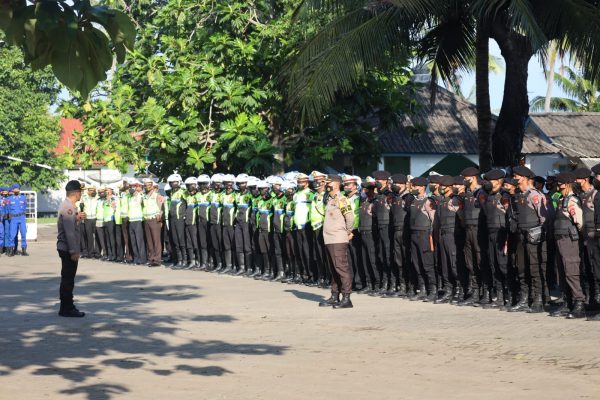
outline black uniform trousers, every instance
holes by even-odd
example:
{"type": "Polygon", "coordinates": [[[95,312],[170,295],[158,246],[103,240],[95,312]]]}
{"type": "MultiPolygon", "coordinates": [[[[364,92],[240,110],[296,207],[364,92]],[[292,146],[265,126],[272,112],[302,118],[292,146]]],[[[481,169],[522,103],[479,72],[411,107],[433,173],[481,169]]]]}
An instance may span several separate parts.
{"type": "Polygon", "coordinates": [[[97,257],[100,255],[97,247],[95,239],[96,225],[96,219],[84,219],[83,230],[85,234],[85,243],[84,250],[85,250],[82,254],[86,257],[97,257]]]}
{"type": "Polygon", "coordinates": [[[117,261],[123,261],[124,257],[123,236],[123,228],[122,224],[116,224],[115,222],[115,257],[117,261]]]}
{"type": "Polygon", "coordinates": [[[107,247],[105,233],[106,231],[104,226],[97,226],[95,227],[96,237],[96,241],[97,255],[98,257],[102,255],[107,258],[107,247]]]}
{"type": "Polygon", "coordinates": [[[213,257],[215,261],[215,266],[218,267],[222,265],[222,259],[221,255],[222,249],[222,226],[219,224],[210,224],[209,229],[210,235],[209,233],[210,238],[211,248],[213,253],[213,257]]]}
{"type": "Polygon", "coordinates": [[[185,239],[185,218],[169,217],[169,231],[173,248],[170,250],[173,252],[181,251],[181,252],[185,251],[186,244],[185,239]]]}
{"type": "Polygon", "coordinates": [[[380,276],[378,272],[376,264],[377,262],[375,252],[375,245],[372,231],[368,230],[360,232],[361,241],[362,267],[365,271],[366,285],[372,284],[374,288],[378,289],[380,285],[380,276]]]}
{"type": "Polygon", "coordinates": [[[481,236],[479,233],[479,227],[476,225],[467,225],[465,228],[465,237],[464,250],[465,264],[468,276],[462,277],[462,279],[467,286],[476,289],[481,283],[481,273],[480,269],[481,261],[481,252],[480,243],[481,236]]]}
{"type": "Polygon", "coordinates": [[[411,255],[413,267],[413,271],[418,274],[418,281],[419,285],[424,284],[430,287],[434,286],[436,283],[434,267],[434,255],[430,240],[432,240],[428,231],[411,231],[411,255]]]}
{"type": "Polygon", "coordinates": [[[199,248],[198,243],[198,229],[195,223],[185,223],[185,235],[186,239],[185,241],[188,254],[187,254],[190,260],[195,258],[198,253],[199,248]]]}
{"type": "Polygon", "coordinates": [[[488,258],[489,262],[482,266],[482,279],[485,285],[490,289],[495,287],[498,290],[504,290],[507,286],[508,243],[508,234],[507,229],[496,229],[488,231],[488,258]]]}
{"type": "Polygon", "coordinates": [[[238,221],[235,226],[234,231],[234,237],[235,247],[236,253],[241,254],[250,254],[252,250],[252,246],[249,226],[248,222],[238,221]]]}
{"type": "Polygon", "coordinates": [[[133,262],[139,264],[145,264],[147,261],[147,256],[145,243],[144,238],[144,231],[142,221],[132,221],[127,225],[129,225],[130,247],[133,258],[133,262]]]}
{"type": "Polygon", "coordinates": [[[296,239],[298,254],[297,258],[299,266],[300,274],[306,276],[304,277],[312,278],[310,267],[310,252],[309,243],[310,235],[309,231],[305,228],[296,230],[296,239]]]}
{"type": "Polygon", "coordinates": [[[600,291],[600,237],[596,237],[596,235],[600,235],[600,232],[593,231],[586,233],[586,238],[583,242],[584,244],[584,264],[585,268],[584,270],[587,286],[584,290],[587,290],[587,292],[590,297],[597,296],[600,291]]]}
{"type": "Polygon", "coordinates": [[[298,268],[298,258],[297,260],[298,252],[296,246],[296,231],[294,230],[292,231],[287,231],[284,233],[285,247],[285,253],[284,262],[288,267],[287,273],[290,275],[299,276],[300,272],[298,268]]]}
{"type": "Polygon", "coordinates": [[[316,279],[326,279],[328,275],[326,269],[328,265],[328,261],[325,252],[325,246],[323,238],[323,231],[322,227],[317,229],[313,229],[312,240],[312,259],[315,261],[313,265],[312,276],[316,279]]]}
{"type": "MultiPolygon", "coordinates": [[[[384,224],[382,225],[374,225],[375,231],[376,249],[378,274],[379,274],[382,280],[383,284],[386,284],[391,279],[390,274],[391,274],[390,263],[391,258],[390,253],[390,233],[388,224],[384,224]]],[[[390,285],[393,290],[395,285],[390,285]]]]}
{"type": "Polygon", "coordinates": [[[59,256],[61,260],[61,278],[59,292],[59,296],[61,305],[61,309],[70,310],[73,306],[73,293],[75,282],[75,278],[78,266],[78,262],[74,262],[71,258],[71,254],[66,251],[58,250],[59,256]]]}
{"type": "Polygon", "coordinates": [[[567,288],[567,295],[571,301],[585,301],[585,296],[581,286],[580,265],[580,261],[579,245],[578,241],[573,241],[569,236],[557,237],[556,238],[557,259],[559,266],[559,273],[564,276],[567,288]]]}
{"type": "Polygon", "coordinates": [[[133,259],[131,248],[131,243],[129,229],[129,218],[127,217],[123,217],[122,220],[122,234],[123,242],[124,256],[125,260],[130,261],[133,259]]]}
{"type": "Polygon", "coordinates": [[[260,230],[260,228],[257,232],[258,248],[262,257],[263,273],[269,272],[269,267],[271,264],[270,255],[272,247],[272,237],[271,233],[265,230],[260,230]]]}
{"type": "Polygon", "coordinates": [[[395,281],[402,286],[407,287],[410,280],[410,268],[407,268],[408,264],[407,251],[406,245],[407,245],[403,229],[395,229],[393,233],[392,254],[393,254],[394,266],[391,272],[396,274],[395,281]]]}
{"type": "Polygon", "coordinates": [[[457,263],[457,249],[454,230],[443,230],[440,232],[439,247],[439,262],[441,277],[441,287],[448,288],[452,286],[456,286],[459,282],[458,278],[457,263]]]}
{"type": "Polygon", "coordinates": [[[357,229],[354,229],[352,233],[353,233],[353,237],[349,244],[349,249],[350,261],[353,274],[353,288],[362,287],[366,286],[366,278],[363,269],[360,264],[362,263],[361,246],[360,235],[357,229]]]}
{"type": "Polygon", "coordinates": [[[116,225],[114,220],[104,222],[105,234],[105,241],[107,249],[107,255],[109,260],[113,260],[116,259],[116,225]]]}
{"type": "Polygon", "coordinates": [[[228,251],[230,251],[234,249],[234,244],[235,246],[234,239],[235,235],[233,234],[235,233],[234,226],[230,225],[224,225],[222,228],[222,236],[223,250],[228,251]]]}
{"type": "Polygon", "coordinates": [[[527,233],[523,232],[522,237],[525,260],[525,272],[533,297],[538,296],[544,296],[547,290],[545,277],[546,259],[546,241],[537,244],[527,243],[527,233]]]}
{"type": "MultiPolygon", "coordinates": [[[[197,222],[198,237],[198,241],[200,249],[204,250],[208,250],[209,246],[208,233],[209,235],[209,225],[207,220],[199,219],[198,224],[197,222]]],[[[208,260],[202,260],[206,262],[208,260]]]]}

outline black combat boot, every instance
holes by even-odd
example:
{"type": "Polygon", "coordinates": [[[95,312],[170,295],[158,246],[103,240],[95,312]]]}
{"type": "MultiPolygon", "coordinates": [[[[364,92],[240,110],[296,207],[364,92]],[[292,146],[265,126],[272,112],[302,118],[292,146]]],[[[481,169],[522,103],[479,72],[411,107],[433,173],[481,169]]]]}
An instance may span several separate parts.
{"type": "Polygon", "coordinates": [[[22,256],[29,256],[28,252],[27,254],[27,249],[26,247],[22,247],[21,257],[22,256]]]}
{"type": "Polygon", "coordinates": [[[193,252],[188,252],[191,254],[190,257],[189,261],[187,265],[187,269],[194,269],[196,266],[196,261],[195,256],[193,252]]]}
{"type": "Polygon", "coordinates": [[[478,307],[487,308],[491,303],[491,291],[489,287],[484,285],[481,297],[479,301],[474,303],[473,306],[478,307]]]}
{"type": "Polygon", "coordinates": [[[184,263],[183,256],[180,250],[177,250],[177,261],[172,267],[172,269],[179,269],[183,268],[185,264],[184,263]]]}
{"type": "Polygon", "coordinates": [[[579,301],[575,301],[573,308],[571,311],[567,316],[568,319],[572,319],[585,318],[586,316],[585,312],[584,303],[583,302],[578,300],[579,301]]]}
{"type": "Polygon", "coordinates": [[[457,287],[453,294],[450,304],[459,305],[457,304],[464,300],[464,296],[465,297],[463,288],[461,284],[457,284],[457,287]]]}
{"type": "Polygon", "coordinates": [[[481,308],[488,309],[504,307],[504,295],[502,287],[498,287],[497,289],[496,287],[496,294],[497,294],[496,298],[489,303],[481,306],[483,307],[481,308]]]}
{"type": "Polygon", "coordinates": [[[231,272],[232,270],[232,254],[231,250],[225,250],[224,253],[224,262],[225,268],[221,269],[218,274],[227,274],[231,272]]]}
{"type": "Polygon", "coordinates": [[[569,304],[570,303],[566,295],[564,293],[562,297],[562,302],[559,308],[549,314],[550,316],[555,317],[567,317],[570,311],[569,304]]]}
{"type": "Polygon", "coordinates": [[[332,292],[330,298],[326,300],[319,302],[319,307],[328,307],[336,305],[334,304],[339,304],[339,293],[337,292],[332,292]]]}
{"type": "Polygon", "coordinates": [[[333,305],[333,308],[336,309],[353,308],[353,305],[350,299],[350,294],[343,294],[342,296],[342,300],[338,303],[333,305]]]}
{"type": "Polygon", "coordinates": [[[238,270],[235,274],[236,276],[240,276],[246,274],[245,265],[245,257],[244,253],[237,253],[236,255],[239,269],[238,270]]]}
{"type": "Polygon", "coordinates": [[[13,257],[14,255],[14,248],[10,247],[8,248],[7,249],[6,253],[8,257],[13,257]]]}
{"type": "Polygon", "coordinates": [[[409,299],[411,300],[409,301],[419,301],[423,300],[427,297],[427,293],[426,288],[424,283],[420,283],[419,286],[419,290],[414,293],[409,299]]]}
{"type": "Polygon", "coordinates": [[[407,289],[406,284],[402,281],[401,281],[398,286],[398,290],[395,292],[394,293],[394,297],[402,297],[402,298],[407,296],[407,289]]]}
{"type": "Polygon", "coordinates": [[[372,286],[370,281],[367,281],[365,285],[359,290],[356,292],[359,294],[368,294],[372,292],[372,286]]]}
{"type": "Polygon", "coordinates": [[[438,297],[437,292],[435,285],[429,285],[428,295],[421,301],[426,302],[434,302],[437,298],[438,297]]]}
{"type": "Polygon", "coordinates": [[[453,287],[449,284],[447,284],[444,290],[444,294],[440,297],[435,299],[434,302],[436,304],[440,304],[449,303],[453,297],[453,293],[454,291],[453,287]]]}
{"type": "Polygon", "coordinates": [[[74,304],[70,303],[64,303],[66,304],[61,304],[58,315],[62,317],[65,317],[80,318],[85,316],[85,313],[80,311],[76,308],[74,304]]]}
{"type": "Polygon", "coordinates": [[[527,313],[540,313],[544,312],[544,309],[543,302],[541,294],[536,294],[533,299],[532,303],[527,311],[527,313]]]}

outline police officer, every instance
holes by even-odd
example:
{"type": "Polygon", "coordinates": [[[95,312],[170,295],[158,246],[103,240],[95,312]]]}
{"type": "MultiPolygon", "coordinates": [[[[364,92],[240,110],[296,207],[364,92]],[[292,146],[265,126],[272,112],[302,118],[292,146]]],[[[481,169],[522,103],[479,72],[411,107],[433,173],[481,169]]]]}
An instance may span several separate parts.
{"type": "Polygon", "coordinates": [[[361,196],[359,208],[359,224],[358,229],[360,236],[362,259],[359,270],[362,269],[362,274],[365,280],[361,282],[363,288],[357,292],[371,295],[377,293],[380,287],[380,278],[376,265],[375,244],[373,232],[373,204],[375,196],[376,181],[371,177],[366,177],[362,187],[363,192],[361,196]]]}
{"type": "Polygon", "coordinates": [[[142,184],[137,179],[133,179],[130,183],[128,202],[128,225],[130,241],[130,248],[133,259],[133,263],[136,265],[143,265],[147,263],[147,257],[146,246],[144,242],[144,234],[143,219],[144,215],[143,204],[143,193],[142,184]]]}
{"type": "Polygon", "coordinates": [[[436,207],[434,200],[426,195],[427,178],[417,177],[411,180],[412,193],[415,197],[410,206],[409,213],[409,217],[411,237],[411,255],[414,273],[417,274],[419,293],[415,293],[410,300],[420,300],[432,302],[437,298],[435,273],[434,268],[434,245],[432,236],[436,207]]]}
{"type": "Polygon", "coordinates": [[[60,305],[59,316],[66,317],[84,317],[86,314],[78,310],[74,304],[73,299],[73,292],[78,263],[80,256],[80,241],[81,237],[80,232],[80,224],[85,214],[79,212],[76,204],[81,198],[81,185],[79,181],[74,180],[68,182],[66,186],[66,198],[59,208],[57,226],[58,231],[57,244],[57,250],[61,259],[61,278],[59,294],[60,294],[60,305]]]}
{"type": "Polygon", "coordinates": [[[196,200],[198,220],[197,224],[198,232],[198,242],[200,250],[200,254],[198,259],[200,263],[200,270],[205,270],[209,268],[210,262],[209,251],[210,247],[209,230],[210,194],[210,176],[203,174],[198,177],[197,182],[199,189],[196,200]]]}
{"type": "Polygon", "coordinates": [[[234,192],[233,185],[235,180],[235,176],[231,174],[225,174],[223,178],[224,191],[221,198],[222,204],[222,215],[221,219],[224,267],[219,273],[224,274],[228,274],[234,272],[232,253],[234,246],[234,226],[236,214],[235,204],[236,196],[234,192]]]}
{"type": "Polygon", "coordinates": [[[453,193],[454,179],[452,176],[445,175],[440,178],[440,193],[444,195],[437,205],[436,220],[439,224],[439,248],[438,252],[439,256],[441,277],[441,287],[444,293],[440,298],[436,298],[434,302],[438,304],[450,302],[454,296],[458,297],[458,289],[460,286],[457,270],[457,253],[455,237],[456,227],[459,218],[459,214],[463,212],[463,208],[462,199],[453,193]]]}
{"type": "Polygon", "coordinates": [[[465,280],[467,285],[465,300],[459,305],[472,305],[480,302],[480,297],[484,302],[489,302],[489,294],[486,292],[480,294],[481,276],[481,264],[486,262],[482,258],[485,252],[487,243],[487,238],[485,234],[485,227],[484,216],[479,214],[486,199],[486,193],[481,187],[479,177],[480,171],[474,167],[468,167],[461,172],[465,182],[464,205],[464,219],[463,223],[465,230],[464,257],[468,275],[465,280]]]}
{"type": "Polygon", "coordinates": [[[407,191],[407,184],[408,180],[406,176],[402,174],[395,174],[390,177],[392,184],[391,188],[393,195],[391,205],[391,223],[393,230],[392,244],[393,264],[392,271],[394,276],[393,281],[398,282],[398,290],[393,295],[399,297],[405,297],[407,294],[407,287],[411,278],[407,245],[410,234],[408,220],[408,210],[414,197],[407,191]]]}
{"type": "Polygon", "coordinates": [[[589,303],[592,308],[597,307],[594,300],[598,291],[597,283],[594,272],[599,269],[600,259],[600,249],[598,242],[595,238],[596,233],[594,221],[594,216],[595,210],[594,201],[598,191],[592,186],[590,176],[592,172],[586,168],[579,168],[573,171],[576,180],[574,184],[574,193],[579,195],[583,212],[583,216],[582,245],[583,243],[582,253],[584,284],[584,292],[589,296],[589,303]]]}
{"type": "Polygon", "coordinates": [[[273,210],[273,231],[272,235],[273,243],[273,252],[275,260],[275,264],[277,269],[276,275],[274,274],[276,280],[283,282],[285,280],[284,265],[284,261],[283,257],[285,249],[285,239],[284,220],[286,209],[287,199],[282,188],[284,182],[281,177],[271,177],[272,190],[274,197],[272,198],[273,210]]]}
{"type": "Polygon", "coordinates": [[[129,199],[131,195],[130,192],[130,184],[128,180],[123,180],[119,196],[120,204],[121,224],[120,228],[121,232],[119,232],[123,244],[119,253],[123,255],[123,262],[127,263],[131,263],[133,259],[130,242],[129,227],[129,199]]]}
{"type": "Polygon", "coordinates": [[[252,255],[251,239],[249,227],[249,221],[251,209],[252,196],[248,189],[248,180],[249,178],[247,174],[238,174],[235,180],[238,189],[235,195],[236,210],[234,232],[234,239],[238,270],[236,275],[241,275],[247,273],[246,268],[251,269],[252,263],[251,259],[252,255]]]}
{"type": "Polygon", "coordinates": [[[299,173],[297,177],[297,189],[293,199],[295,206],[294,223],[297,229],[296,233],[299,267],[301,275],[296,277],[296,282],[299,283],[305,279],[311,282],[313,277],[310,268],[310,249],[309,244],[310,236],[307,229],[310,221],[310,216],[311,204],[313,199],[313,195],[308,186],[309,177],[305,174],[299,173]]]}
{"type": "Polygon", "coordinates": [[[16,254],[17,237],[20,232],[21,247],[22,249],[21,255],[27,256],[27,231],[26,220],[27,200],[26,196],[20,193],[20,184],[14,184],[11,188],[12,195],[8,199],[7,212],[10,223],[9,240],[8,245],[10,253],[7,255],[12,256],[16,254]]]}
{"type": "Polygon", "coordinates": [[[96,227],[96,217],[98,197],[97,195],[96,188],[93,184],[87,187],[86,192],[82,197],[81,201],[83,204],[84,213],[85,217],[82,224],[81,229],[84,233],[83,246],[84,251],[81,258],[99,258],[99,253],[95,235],[96,227]]]}
{"type": "Polygon", "coordinates": [[[108,187],[106,189],[106,196],[103,203],[103,210],[104,214],[103,221],[105,240],[107,252],[106,253],[106,261],[116,261],[116,223],[115,219],[118,214],[118,198],[115,196],[112,188],[108,187]]]}
{"type": "Polygon", "coordinates": [[[151,179],[147,178],[143,180],[145,193],[143,199],[144,227],[146,242],[146,249],[148,256],[148,265],[151,267],[157,267],[161,265],[162,248],[161,233],[163,216],[162,213],[164,201],[163,197],[158,193],[158,189],[151,179]]]}
{"type": "Polygon", "coordinates": [[[340,191],[342,184],[342,178],[337,175],[329,175],[327,181],[327,189],[328,194],[325,215],[323,231],[324,240],[330,260],[332,282],[331,287],[331,295],[330,299],[320,303],[319,306],[332,306],[336,309],[352,308],[353,306],[350,297],[352,290],[352,270],[348,258],[348,244],[353,235],[354,213],[349,201],[340,191]],[[341,301],[339,301],[339,295],[341,291],[342,297],[341,301]]]}
{"type": "MultiPolygon", "coordinates": [[[[580,282],[580,270],[579,233],[583,227],[584,222],[583,217],[583,212],[579,200],[572,190],[572,186],[575,182],[575,174],[568,172],[562,172],[557,177],[558,186],[563,196],[558,206],[554,221],[554,233],[556,241],[559,266],[559,270],[564,276],[567,285],[567,299],[572,306],[567,318],[585,318],[584,302],[585,298],[580,282]]],[[[555,315],[561,315],[559,310],[555,315]]]]}
{"type": "Polygon", "coordinates": [[[310,205],[310,219],[312,231],[311,251],[314,268],[312,270],[313,279],[306,282],[306,286],[313,286],[326,287],[325,283],[328,272],[324,241],[323,240],[323,232],[322,228],[325,214],[325,179],[327,175],[317,171],[313,171],[310,176],[312,177],[312,188],[314,191],[312,201],[310,205]]]}
{"type": "Polygon", "coordinates": [[[247,277],[251,277],[254,278],[261,275],[261,266],[260,253],[258,243],[258,230],[256,225],[257,221],[258,203],[261,199],[260,191],[258,190],[257,186],[260,181],[257,177],[249,177],[248,182],[248,188],[251,195],[251,204],[249,222],[249,227],[251,243],[252,262],[248,267],[247,277]]]}
{"type": "MultiPolygon", "coordinates": [[[[596,246],[600,246],[600,196],[596,195],[593,200],[594,206],[594,217],[593,226],[595,230],[593,245],[596,246]]],[[[594,283],[594,294],[592,304],[595,308],[600,308],[600,262],[593,266],[594,270],[592,274],[594,283]]],[[[591,168],[593,174],[592,185],[596,191],[600,191],[600,163],[591,168]]]]}
{"type": "Polygon", "coordinates": [[[210,203],[209,214],[209,232],[212,254],[214,262],[212,272],[219,272],[223,267],[221,254],[222,248],[222,224],[221,226],[222,211],[223,203],[222,205],[223,189],[222,184],[223,174],[214,174],[211,180],[212,189],[208,198],[210,203]]]}
{"type": "Polygon", "coordinates": [[[486,297],[483,308],[505,308],[505,301],[508,297],[507,264],[508,266],[508,231],[507,227],[508,221],[507,215],[510,208],[510,195],[503,189],[505,174],[503,170],[495,169],[488,172],[484,175],[484,179],[489,182],[489,191],[482,209],[486,219],[486,224],[488,231],[488,258],[489,262],[482,266],[482,280],[484,285],[490,293],[495,289],[496,295],[494,302],[488,302],[486,297]]]}
{"type": "Polygon", "coordinates": [[[5,186],[1,186],[0,189],[0,255],[8,251],[6,244],[5,244],[9,234],[9,230],[5,229],[8,220],[7,215],[7,200],[9,188],[5,186]]]}
{"type": "Polygon", "coordinates": [[[105,214],[105,204],[107,200],[107,191],[106,186],[102,185],[98,189],[98,199],[96,203],[96,222],[95,227],[96,237],[97,243],[98,255],[103,261],[107,260],[108,256],[107,237],[106,239],[104,222],[105,214]]]}
{"type": "Polygon", "coordinates": [[[199,264],[200,256],[198,242],[198,232],[197,223],[198,215],[197,202],[198,198],[197,185],[197,177],[187,177],[184,183],[186,188],[184,198],[186,206],[184,219],[185,227],[185,242],[189,261],[186,267],[190,269],[196,268],[199,264]]]}
{"type": "Polygon", "coordinates": [[[179,174],[173,174],[168,177],[167,181],[171,189],[169,200],[168,217],[170,237],[172,246],[172,259],[176,260],[175,268],[184,268],[187,263],[187,257],[185,237],[185,218],[187,206],[185,199],[186,195],[186,191],[181,187],[183,180],[179,174]]]}
{"type": "Polygon", "coordinates": [[[389,189],[388,181],[391,175],[386,171],[374,171],[372,174],[376,182],[376,192],[373,203],[373,213],[374,217],[373,232],[375,240],[375,246],[377,257],[378,274],[381,278],[381,286],[378,294],[383,296],[394,292],[396,286],[396,282],[392,282],[390,263],[391,259],[390,250],[390,230],[389,226],[390,218],[390,211],[392,199],[392,193],[389,189]]]}
{"type": "Polygon", "coordinates": [[[282,184],[282,189],[286,198],[285,212],[283,220],[285,247],[285,253],[284,262],[287,267],[285,283],[293,283],[295,276],[301,275],[298,266],[296,243],[296,231],[294,222],[295,206],[293,199],[295,193],[296,185],[295,181],[287,180],[282,184]]]}
{"type": "Polygon", "coordinates": [[[269,191],[269,186],[267,182],[262,180],[257,183],[257,189],[260,191],[261,199],[256,203],[257,207],[256,217],[257,221],[256,225],[258,233],[258,249],[261,255],[262,270],[264,274],[255,276],[255,279],[272,280],[274,276],[272,268],[273,264],[270,259],[270,257],[272,246],[272,239],[271,234],[273,225],[272,221],[273,215],[273,200],[269,191]]]}
{"type": "MultiPolygon", "coordinates": [[[[545,264],[546,255],[545,236],[545,226],[548,213],[547,209],[546,196],[533,187],[534,174],[529,168],[522,166],[513,168],[513,174],[519,185],[520,192],[517,196],[518,227],[521,233],[525,258],[525,269],[530,278],[529,289],[531,293],[532,303],[526,311],[532,313],[544,312],[545,264]]],[[[512,309],[523,306],[519,304],[512,309]]]]}
{"type": "Polygon", "coordinates": [[[344,194],[348,200],[354,214],[353,234],[349,244],[350,256],[350,260],[353,273],[353,290],[358,288],[362,289],[366,280],[364,273],[364,269],[359,266],[362,261],[360,238],[360,235],[358,231],[359,225],[360,196],[358,192],[358,185],[359,177],[347,174],[342,176],[344,194]]]}
{"type": "MultiPolygon", "coordinates": [[[[519,301],[520,293],[528,293],[528,287],[524,277],[524,251],[520,233],[518,227],[518,214],[516,205],[517,201],[516,196],[518,188],[518,182],[512,178],[506,177],[504,180],[504,188],[510,196],[510,204],[507,213],[507,228],[508,232],[507,251],[508,255],[507,260],[507,285],[509,297],[506,302],[508,307],[502,310],[513,311],[512,307],[519,301]],[[518,279],[521,275],[523,279],[518,279]]],[[[527,296],[521,301],[522,307],[527,307],[527,296]]]]}

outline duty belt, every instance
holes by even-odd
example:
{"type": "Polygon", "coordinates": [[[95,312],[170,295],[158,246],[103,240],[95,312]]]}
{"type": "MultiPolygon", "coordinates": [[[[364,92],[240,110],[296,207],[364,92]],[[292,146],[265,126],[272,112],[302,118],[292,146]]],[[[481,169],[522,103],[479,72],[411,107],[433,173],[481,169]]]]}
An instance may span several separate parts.
{"type": "Polygon", "coordinates": [[[275,209],[275,214],[276,214],[280,215],[284,213],[284,210],[281,210],[277,209],[276,211],[275,209]]]}
{"type": "Polygon", "coordinates": [[[8,214],[9,218],[8,216],[9,220],[10,218],[23,216],[26,214],[24,213],[19,213],[17,214],[8,214]]]}
{"type": "Polygon", "coordinates": [[[271,211],[269,210],[260,210],[259,213],[263,215],[270,215],[271,213],[271,211]]]}
{"type": "Polygon", "coordinates": [[[320,229],[323,225],[323,223],[322,222],[318,222],[314,224],[313,229],[320,229]]]}
{"type": "Polygon", "coordinates": [[[211,205],[215,207],[219,207],[220,205],[220,203],[218,202],[212,202],[211,205]]]}
{"type": "Polygon", "coordinates": [[[313,202],[311,201],[299,201],[299,203],[304,203],[309,204],[313,202]]]}
{"type": "Polygon", "coordinates": [[[238,204],[238,208],[245,209],[246,209],[250,206],[247,204],[238,204]]]}
{"type": "Polygon", "coordinates": [[[292,216],[294,215],[294,211],[288,211],[287,210],[286,215],[291,216],[292,216]]]}
{"type": "Polygon", "coordinates": [[[207,206],[211,204],[212,203],[206,202],[201,202],[203,203],[198,203],[197,206],[207,206]]]}
{"type": "Polygon", "coordinates": [[[171,202],[172,204],[176,204],[182,201],[180,200],[182,199],[172,199],[171,202]]]}
{"type": "Polygon", "coordinates": [[[223,204],[223,207],[229,209],[233,208],[235,206],[232,204],[223,204]]]}

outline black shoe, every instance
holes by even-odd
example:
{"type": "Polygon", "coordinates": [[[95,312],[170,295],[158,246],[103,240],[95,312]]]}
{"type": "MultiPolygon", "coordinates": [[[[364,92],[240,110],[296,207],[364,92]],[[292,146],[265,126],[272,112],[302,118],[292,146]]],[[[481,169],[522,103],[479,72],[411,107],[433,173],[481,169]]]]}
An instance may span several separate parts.
{"type": "Polygon", "coordinates": [[[153,262],[148,265],[150,267],[160,267],[162,264],[159,262],[153,262]]]}
{"type": "Polygon", "coordinates": [[[85,316],[85,313],[78,310],[74,307],[66,309],[61,308],[59,311],[58,315],[62,317],[65,317],[80,318],[85,316]]]}
{"type": "Polygon", "coordinates": [[[549,316],[554,317],[565,317],[569,315],[569,311],[568,302],[565,300],[558,309],[550,313],[549,316]]]}
{"type": "Polygon", "coordinates": [[[330,298],[326,300],[319,302],[319,307],[328,307],[333,306],[337,304],[339,304],[339,293],[332,293],[330,298]]]}
{"type": "Polygon", "coordinates": [[[372,292],[372,288],[371,290],[370,284],[368,284],[366,285],[356,292],[356,293],[361,294],[368,294],[372,292]]]}
{"type": "Polygon", "coordinates": [[[445,291],[444,295],[439,298],[434,300],[434,304],[443,304],[448,303],[452,300],[453,294],[453,290],[450,288],[445,291]]]}
{"type": "Polygon", "coordinates": [[[528,310],[529,308],[527,299],[521,299],[516,305],[512,307],[507,310],[509,312],[524,312],[528,310]]]}
{"type": "Polygon", "coordinates": [[[9,257],[13,257],[14,255],[14,249],[10,248],[8,248],[7,252],[7,256],[9,257]]]}
{"type": "Polygon", "coordinates": [[[22,248],[21,256],[29,256],[29,254],[27,252],[26,248],[22,248]]]}
{"type": "Polygon", "coordinates": [[[526,312],[529,313],[541,313],[545,311],[544,308],[541,296],[537,296],[534,300],[529,308],[526,312]]]}
{"type": "Polygon", "coordinates": [[[575,301],[575,303],[572,311],[567,315],[567,319],[572,319],[585,318],[586,316],[585,312],[584,303],[581,301],[575,301]]]}
{"type": "Polygon", "coordinates": [[[336,309],[353,308],[353,305],[350,299],[350,294],[343,294],[342,299],[339,303],[333,305],[333,308],[336,309]]]}
{"type": "Polygon", "coordinates": [[[223,274],[229,274],[232,270],[231,266],[227,266],[227,267],[219,271],[218,273],[222,275],[223,274]]]}

